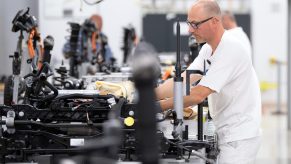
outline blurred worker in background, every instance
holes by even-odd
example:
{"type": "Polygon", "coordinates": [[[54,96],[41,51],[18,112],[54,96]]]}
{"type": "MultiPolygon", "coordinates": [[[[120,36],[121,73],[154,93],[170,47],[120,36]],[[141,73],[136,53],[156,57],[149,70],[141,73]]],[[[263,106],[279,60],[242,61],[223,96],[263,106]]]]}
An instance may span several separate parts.
{"type": "Polygon", "coordinates": [[[108,39],[106,35],[102,32],[102,28],[103,24],[102,17],[100,15],[96,14],[95,14],[90,17],[90,20],[95,23],[95,27],[97,28],[97,43],[96,48],[97,46],[97,51],[100,50],[100,52],[104,58],[103,60],[104,60],[106,64],[110,64],[111,60],[113,57],[112,51],[111,50],[108,44],[108,39]]]}
{"type": "Polygon", "coordinates": [[[230,32],[244,44],[250,53],[251,55],[252,50],[250,41],[247,35],[242,28],[238,26],[234,15],[229,11],[223,11],[222,14],[222,23],[224,28],[230,32]]]}

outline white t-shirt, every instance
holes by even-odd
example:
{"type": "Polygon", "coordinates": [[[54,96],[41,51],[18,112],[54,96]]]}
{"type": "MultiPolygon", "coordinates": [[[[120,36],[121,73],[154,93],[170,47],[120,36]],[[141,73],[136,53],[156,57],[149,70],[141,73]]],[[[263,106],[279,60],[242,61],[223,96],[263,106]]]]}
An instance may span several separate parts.
{"type": "Polygon", "coordinates": [[[229,32],[235,37],[241,41],[244,46],[246,46],[247,50],[249,51],[250,55],[252,54],[252,50],[250,41],[247,35],[243,30],[241,27],[237,27],[233,28],[227,31],[229,32]]]}
{"type": "Polygon", "coordinates": [[[249,52],[245,46],[230,33],[226,31],[223,35],[219,44],[213,55],[210,45],[206,44],[203,46],[198,56],[188,68],[192,70],[203,70],[205,59],[207,73],[201,80],[199,84],[200,85],[207,87],[215,91],[215,92],[208,96],[208,101],[210,106],[210,113],[216,127],[216,132],[217,132],[220,144],[233,141],[255,137],[260,135],[261,109],[261,98],[258,80],[252,64],[249,52]]]}

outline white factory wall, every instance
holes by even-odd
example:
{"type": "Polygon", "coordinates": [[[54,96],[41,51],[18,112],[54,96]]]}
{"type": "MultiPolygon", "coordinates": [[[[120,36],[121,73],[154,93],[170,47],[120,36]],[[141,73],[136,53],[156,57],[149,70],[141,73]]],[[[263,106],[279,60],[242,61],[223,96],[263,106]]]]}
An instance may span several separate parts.
{"type": "MultiPolygon", "coordinates": [[[[269,60],[271,56],[275,56],[279,60],[286,62],[287,60],[287,7],[287,0],[267,0],[263,1],[253,0],[251,2],[252,26],[252,41],[254,53],[254,64],[260,81],[265,81],[270,82],[277,83],[277,67],[270,65],[269,60]]],[[[282,67],[282,100],[284,104],[286,104],[287,98],[287,80],[286,65],[282,67]]],[[[271,102],[271,103],[276,101],[277,92],[273,89],[262,93],[262,101],[265,102],[271,102]]]]}
{"type": "MultiPolygon", "coordinates": [[[[0,6],[0,12],[1,16],[0,21],[0,37],[2,38],[0,44],[0,66],[1,64],[0,74],[11,74],[11,62],[7,57],[14,52],[18,35],[11,32],[11,22],[17,11],[30,5],[32,14],[35,14],[38,18],[40,26],[40,31],[43,37],[50,34],[55,38],[55,46],[52,52],[54,66],[58,66],[63,59],[62,48],[65,41],[65,37],[70,33],[66,31],[69,27],[67,21],[73,21],[83,23],[84,19],[95,13],[99,13],[103,16],[104,20],[103,30],[109,39],[109,43],[116,58],[120,64],[123,58],[121,49],[122,43],[122,28],[130,24],[135,27],[138,35],[142,35],[142,15],[146,12],[162,12],[166,10],[177,12],[187,11],[193,1],[188,0],[184,1],[156,1],[156,7],[159,9],[155,11],[151,8],[147,7],[147,3],[150,4],[152,0],[105,0],[98,5],[92,6],[87,5],[78,0],[20,0],[3,0],[0,6]],[[72,16],[63,16],[63,10],[73,10],[72,16]],[[163,9],[161,5],[167,5],[163,9]],[[82,7],[82,12],[79,11],[82,7]]],[[[265,0],[264,2],[255,0],[248,0],[249,3],[244,3],[244,5],[239,5],[244,1],[235,0],[231,2],[226,0],[218,0],[223,8],[251,12],[252,22],[251,20],[252,41],[254,52],[254,65],[260,81],[276,83],[277,77],[276,67],[270,65],[269,60],[270,56],[275,56],[278,60],[286,61],[287,57],[287,0],[265,0]]],[[[276,91],[275,89],[263,92],[263,102],[276,102],[276,91]]],[[[283,65],[282,80],[282,93],[283,103],[286,103],[286,67],[283,65]]]]}
{"type": "Polygon", "coordinates": [[[7,75],[12,74],[12,61],[13,60],[9,59],[9,55],[13,55],[13,54],[16,49],[17,40],[19,35],[19,31],[18,33],[14,33],[11,31],[12,27],[12,21],[18,11],[22,9],[27,9],[25,8],[30,7],[30,13],[37,16],[38,14],[38,5],[37,7],[38,1],[36,0],[1,0],[0,11],[1,16],[0,19],[0,55],[0,75],[7,75]]]}
{"type": "Polygon", "coordinates": [[[70,29],[69,22],[83,23],[85,19],[90,17],[90,15],[98,12],[98,6],[94,5],[95,6],[90,6],[86,5],[79,0],[41,0],[38,7],[39,9],[39,13],[38,17],[40,24],[39,28],[44,38],[47,35],[53,35],[55,43],[52,53],[52,63],[55,68],[60,66],[63,59],[66,65],[68,64],[68,61],[64,59],[62,52],[63,45],[70,34],[69,29],[70,29]],[[64,13],[65,9],[71,11],[71,15],[65,15],[64,13]]]}
{"type": "Polygon", "coordinates": [[[108,36],[110,46],[113,52],[119,63],[122,61],[122,52],[121,50],[123,33],[122,32],[123,27],[127,26],[131,23],[137,29],[137,33],[140,34],[141,32],[141,19],[140,10],[137,3],[133,0],[125,0],[121,1],[111,0],[106,0],[98,5],[90,6],[84,3],[82,4],[77,0],[68,1],[66,0],[45,0],[43,1],[39,1],[39,11],[40,29],[42,33],[49,34],[53,35],[55,39],[55,46],[53,50],[53,61],[59,65],[63,59],[62,50],[63,45],[65,42],[65,37],[69,35],[67,31],[69,28],[67,22],[70,21],[81,23],[87,18],[88,18],[93,14],[99,13],[103,18],[103,29],[104,33],[108,36]],[[62,11],[66,9],[71,9],[78,13],[73,16],[63,17],[62,11]],[[54,7],[56,9],[47,9],[47,4],[54,7]],[[51,14],[48,10],[52,11],[59,12],[59,14],[51,14]],[[80,12],[80,7],[83,7],[82,12],[80,12]],[[73,5],[67,2],[74,3],[73,5]],[[57,2],[50,2],[55,1],[57,2]],[[57,5],[62,4],[64,5],[57,5]]]}

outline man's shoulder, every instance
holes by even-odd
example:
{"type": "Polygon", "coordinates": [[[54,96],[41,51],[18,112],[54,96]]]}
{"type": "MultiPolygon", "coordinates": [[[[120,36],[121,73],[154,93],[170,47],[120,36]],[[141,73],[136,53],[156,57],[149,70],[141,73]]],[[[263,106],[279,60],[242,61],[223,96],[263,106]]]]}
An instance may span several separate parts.
{"type": "Polygon", "coordinates": [[[241,27],[237,26],[239,27],[235,27],[231,29],[230,29],[226,31],[233,32],[244,32],[242,28],[243,27],[241,27]]]}
{"type": "Polygon", "coordinates": [[[226,31],[224,36],[223,41],[222,39],[224,45],[227,46],[231,46],[233,50],[233,48],[242,48],[243,48],[243,47],[240,40],[238,39],[240,38],[238,38],[231,33],[233,32],[227,31],[226,31]]]}
{"type": "Polygon", "coordinates": [[[229,33],[234,37],[243,41],[245,41],[249,42],[249,39],[247,35],[244,30],[240,27],[235,27],[237,28],[234,28],[226,31],[229,33]]]}
{"type": "Polygon", "coordinates": [[[200,57],[204,58],[202,59],[209,58],[209,56],[211,56],[212,49],[210,45],[206,43],[201,47],[201,48],[199,52],[199,57],[200,57]]]}
{"type": "Polygon", "coordinates": [[[201,52],[206,51],[212,51],[212,50],[211,46],[207,43],[206,43],[201,47],[200,51],[203,51],[201,52]]]}
{"type": "Polygon", "coordinates": [[[221,53],[222,53],[227,56],[238,58],[244,58],[249,52],[245,45],[236,37],[231,34],[232,33],[226,32],[225,36],[223,36],[222,43],[221,53]]]}

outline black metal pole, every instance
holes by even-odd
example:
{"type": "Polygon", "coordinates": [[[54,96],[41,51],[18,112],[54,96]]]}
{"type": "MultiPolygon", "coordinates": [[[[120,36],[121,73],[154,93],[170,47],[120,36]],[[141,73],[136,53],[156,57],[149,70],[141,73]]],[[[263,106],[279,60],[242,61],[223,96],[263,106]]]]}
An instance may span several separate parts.
{"type": "MultiPolygon", "coordinates": [[[[198,116],[197,123],[197,128],[198,126],[197,132],[198,140],[203,140],[203,110],[204,102],[203,102],[199,104],[198,105],[198,113],[197,118],[198,116]]],[[[193,74],[197,74],[204,75],[205,73],[199,70],[186,70],[186,95],[190,95],[190,90],[191,86],[190,81],[190,75],[193,74]]]]}
{"type": "Polygon", "coordinates": [[[198,135],[198,140],[201,140],[202,142],[203,138],[203,103],[199,103],[201,104],[198,104],[198,116],[197,114],[198,120],[198,129],[197,133],[198,131],[197,137],[198,135]]]}
{"type": "MultiPolygon", "coordinates": [[[[54,46],[54,38],[52,36],[48,35],[44,40],[43,42],[44,46],[44,52],[42,62],[43,62],[42,64],[46,62],[46,63],[50,64],[51,58],[51,53],[50,53],[54,46]]],[[[48,68],[44,68],[43,72],[44,71],[46,73],[48,73],[48,68]]]]}
{"type": "Polygon", "coordinates": [[[174,87],[174,92],[173,90],[174,96],[174,111],[176,112],[177,116],[176,121],[175,119],[176,124],[174,124],[174,129],[172,133],[172,134],[175,139],[182,139],[182,135],[183,127],[182,128],[183,121],[183,77],[181,76],[181,72],[180,53],[180,24],[178,19],[176,27],[177,41],[177,55],[175,68],[174,87]]]}
{"type": "MultiPolygon", "coordinates": [[[[288,1],[288,29],[288,55],[287,60],[288,58],[287,71],[287,100],[290,100],[291,98],[291,20],[290,22],[291,16],[291,1],[289,0],[288,1]]],[[[287,101],[287,103],[288,111],[287,109],[288,117],[287,121],[288,127],[287,125],[289,132],[291,129],[291,101],[287,101]]]]}
{"type": "MultiPolygon", "coordinates": [[[[175,76],[174,80],[177,81],[181,81],[181,71],[182,73],[181,69],[180,56],[180,24],[178,19],[176,27],[177,38],[176,36],[177,42],[177,48],[176,52],[177,54],[176,59],[175,72],[175,76]]],[[[182,80],[183,82],[183,79],[182,80]]]]}
{"type": "Polygon", "coordinates": [[[191,74],[195,74],[204,75],[204,73],[202,71],[198,70],[186,70],[186,95],[190,95],[190,89],[192,84],[190,84],[190,76],[191,74]]]}

